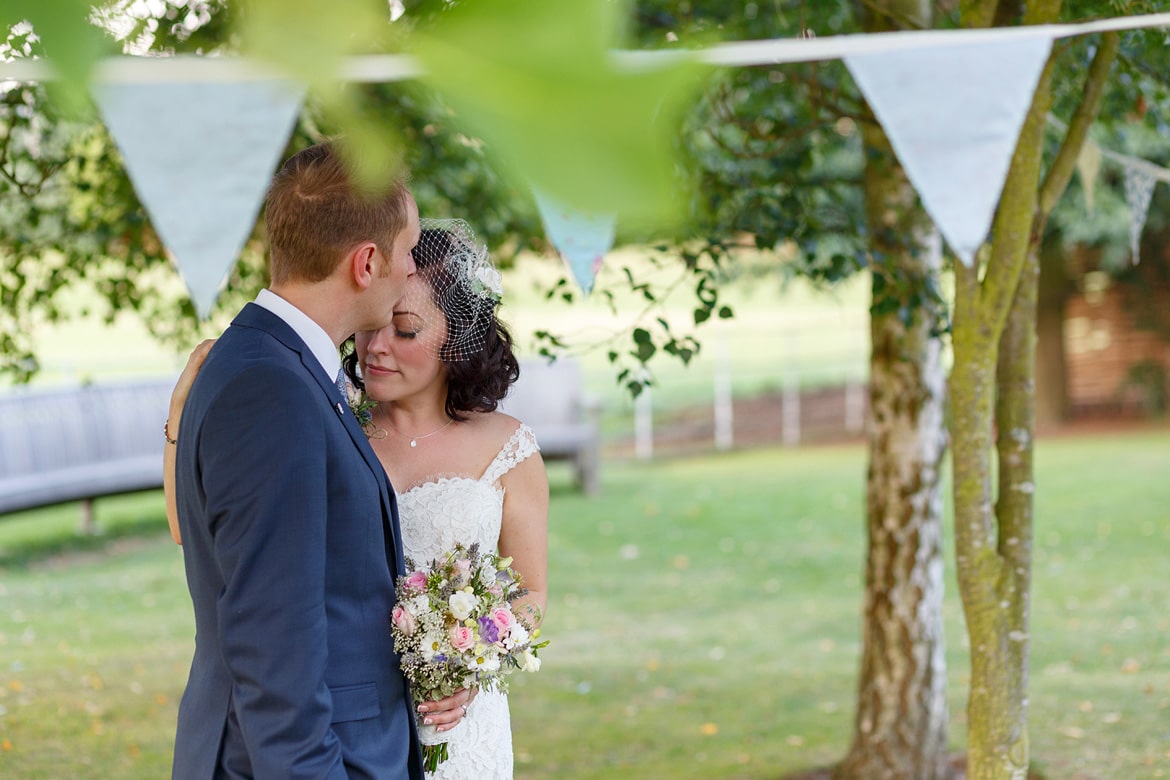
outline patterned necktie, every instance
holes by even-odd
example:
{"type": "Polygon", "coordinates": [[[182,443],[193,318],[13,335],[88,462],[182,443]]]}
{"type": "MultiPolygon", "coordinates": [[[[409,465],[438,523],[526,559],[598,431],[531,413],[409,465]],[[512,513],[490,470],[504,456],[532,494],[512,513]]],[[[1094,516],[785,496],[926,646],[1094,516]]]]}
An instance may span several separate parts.
{"type": "Polygon", "coordinates": [[[338,372],[335,379],[335,383],[338,389],[342,401],[348,404],[348,398],[347,385],[343,368],[339,368],[338,372]]]}

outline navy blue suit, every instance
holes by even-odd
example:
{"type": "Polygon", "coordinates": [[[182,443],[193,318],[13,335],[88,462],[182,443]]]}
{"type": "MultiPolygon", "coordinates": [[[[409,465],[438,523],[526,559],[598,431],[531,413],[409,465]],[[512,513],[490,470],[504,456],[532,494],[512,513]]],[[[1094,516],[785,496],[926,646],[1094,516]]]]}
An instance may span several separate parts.
{"type": "Polygon", "coordinates": [[[196,642],[189,680],[179,708],[173,776],[183,780],[222,778],[365,778],[383,780],[422,777],[420,753],[406,683],[393,650],[390,628],[394,579],[403,569],[396,503],[385,473],[337,388],[306,345],[284,321],[262,307],[248,303],[209,354],[184,407],[177,457],[177,495],[187,580],[195,612],[196,642]]]}

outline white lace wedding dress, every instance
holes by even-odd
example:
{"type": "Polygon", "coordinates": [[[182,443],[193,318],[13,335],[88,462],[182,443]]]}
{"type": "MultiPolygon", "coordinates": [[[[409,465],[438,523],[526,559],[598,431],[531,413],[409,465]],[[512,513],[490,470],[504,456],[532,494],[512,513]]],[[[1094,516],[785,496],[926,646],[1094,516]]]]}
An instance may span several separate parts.
{"type": "MultiPolygon", "coordinates": [[[[497,480],[539,450],[533,432],[522,424],[504,445],[482,476],[444,475],[412,486],[397,497],[405,555],[421,565],[444,554],[458,542],[468,545],[477,542],[483,550],[496,551],[501,527],[504,492],[497,480]]],[[[513,755],[508,704],[506,694],[479,692],[469,706],[465,717],[458,726],[447,732],[449,756],[429,778],[436,780],[493,780],[513,777],[513,755]]]]}

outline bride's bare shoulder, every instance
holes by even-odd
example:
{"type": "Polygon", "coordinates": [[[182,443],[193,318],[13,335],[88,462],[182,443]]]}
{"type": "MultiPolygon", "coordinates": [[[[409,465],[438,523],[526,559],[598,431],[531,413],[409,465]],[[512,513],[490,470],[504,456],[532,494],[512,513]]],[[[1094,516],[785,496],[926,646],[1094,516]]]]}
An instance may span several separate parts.
{"type": "Polygon", "coordinates": [[[469,420],[478,433],[486,439],[498,439],[502,442],[508,439],[522,425],[520,420],[508,414],[496,411],[488,413],[478,413],[469,420]]]}

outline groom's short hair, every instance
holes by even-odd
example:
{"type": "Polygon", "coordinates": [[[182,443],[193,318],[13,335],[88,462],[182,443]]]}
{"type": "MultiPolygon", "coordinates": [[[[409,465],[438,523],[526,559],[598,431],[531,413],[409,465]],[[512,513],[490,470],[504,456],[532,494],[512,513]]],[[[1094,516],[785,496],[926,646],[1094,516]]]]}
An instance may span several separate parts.
{"type": "Polygon", "coordinates": [[[402,178],[397,178],[386,188],[375,192],[363,191],[356,186],[347,164],[332,141],[306,148],[290,157],[274,177],[265,201],[265,222],[269,246],[269,269],[272,284],[292,281],[322,281],[333,273],[346,251],[363,241],[374,241],[389,259],[394,238],[407,226],[409,193],[402,178]]]}

